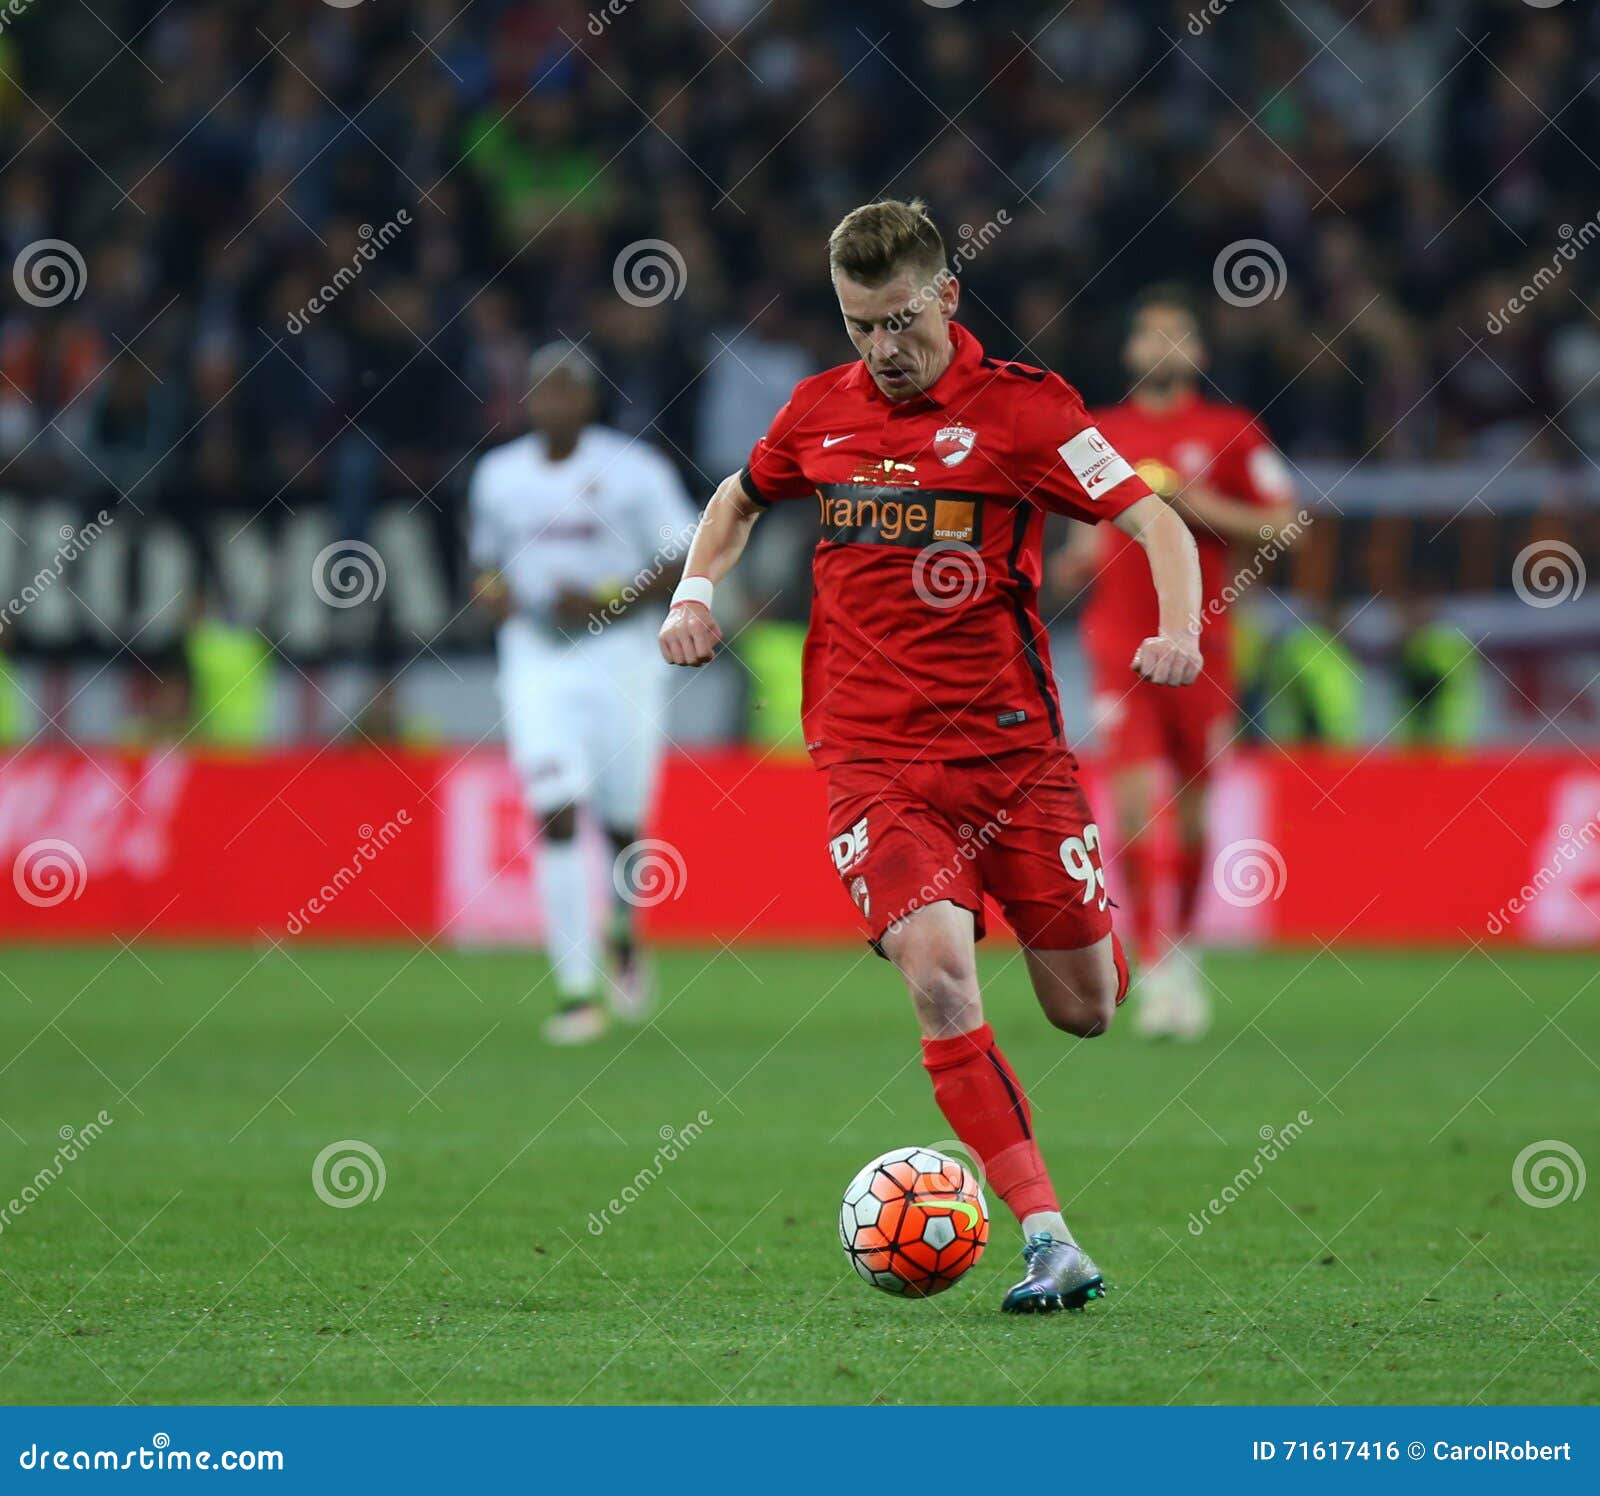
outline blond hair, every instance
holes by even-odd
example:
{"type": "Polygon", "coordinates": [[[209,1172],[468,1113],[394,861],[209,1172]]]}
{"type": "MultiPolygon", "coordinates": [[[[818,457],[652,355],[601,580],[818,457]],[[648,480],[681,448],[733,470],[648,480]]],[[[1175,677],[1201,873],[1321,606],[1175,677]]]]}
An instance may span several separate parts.
{"type": "Polygon", "coordinates": [[[828,246],[830,274],[835,277],[841,273],[867,287],[879,287],[907,268],[930,279],[946,269],[944,242],[920,198],[907,201],[889,199],[862,205],[845,215],[829,236],[828,246]]]}

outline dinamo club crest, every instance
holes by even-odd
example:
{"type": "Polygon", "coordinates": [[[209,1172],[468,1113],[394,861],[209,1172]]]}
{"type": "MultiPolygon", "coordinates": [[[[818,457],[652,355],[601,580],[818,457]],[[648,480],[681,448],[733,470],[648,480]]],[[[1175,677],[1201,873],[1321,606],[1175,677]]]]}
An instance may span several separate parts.
{"type": "Polygon", "coordinates": [[[958,424],[943,427],[936,432],[933,445],[935,454],[944,466],[953,467],[963,462],[975,446],[978,434],[970,427],[958,424]]]}

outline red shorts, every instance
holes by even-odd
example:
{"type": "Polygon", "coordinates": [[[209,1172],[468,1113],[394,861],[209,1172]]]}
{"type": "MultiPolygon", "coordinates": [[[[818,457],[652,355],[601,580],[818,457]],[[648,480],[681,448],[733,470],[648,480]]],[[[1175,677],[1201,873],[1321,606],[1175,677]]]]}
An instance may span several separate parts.
{"type": "Polygon", "coordinates": [[[1163,761],[1171,764],[1181,784],[1203,780],[1232,737],[1236,713],[1231,686],[1219,678],[1209,662],[1196,682],[1186,687],[1159,686],[1135,676],[1129,667],[1132,649],[1124,659],[1092,661],[1093,689],[1092,712],[1101,757],[1112,767],[1163,761]]]}
{"type": "Polygon", "coordinates": [[[1098,942],[1112,930],[1097,826],[1077,776],[1077,760],[1062,748],[1045,747],[979,760],[918,762],[875,760],[842,763],[828,770],[830,852],[844,887],[861,914],[875,945],[891,925],[919,908],[946,900],[973,911],[978,939],[985,933],[984,894],[993,897],[1022,944],[1039,949],[1074,949],[1098,942]]]}

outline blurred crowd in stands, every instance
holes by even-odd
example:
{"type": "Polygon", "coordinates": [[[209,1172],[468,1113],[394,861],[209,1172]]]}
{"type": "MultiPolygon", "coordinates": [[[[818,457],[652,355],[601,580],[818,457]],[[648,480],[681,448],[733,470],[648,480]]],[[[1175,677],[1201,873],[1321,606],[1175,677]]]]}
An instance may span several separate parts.
{"type": "Polygon", "coordinates": [[[926,196],[953,245],[1005,210],[1010,223],[965,268],[968,324],[997,351],[1060,368],[1094,401],[1120,393],[1115,351],[1128,296],[1156,277],[1187,279],[1214,309],[1215,383],[1231,397],[1260,408],[1292,456],[1534,457],[1567,462],[1600,449],[1600,253],[1563,263],[1558,283],[1506,318],[1510,298],[1600,209],[1600,120],[1590,78],[1600,57],[1600,12],[1589,6],[1399,0],[1210,0],[847,4],[831,0],[478,0],[271,1],[95,0],[94,6],[27,8],[0,33],[0,230],[6,262],[46,236],[77,245],[88,268],[82,298],[46,311],[8,296],[0,329],[0,446],[8,485],[106,482],[158,505],[326,497],[356,521],[377,492],[456,493],[467,453],[516,430],[526,348],[557,331],[586,340],[608,373],[614,422],[662,441],[699,489],[737,465],[776,388],[846,354],[822,266],[825,232],[849,205],[891,192],[926,196]],[[1214,257],[1242,237],[1274,245],[1287,269],[1282,295],[1242,309],[1210,293],[1214,257]],[[617,252],[642,238],[664,239],[683,259],[681,293],[649,308],[623,301],[612,282],[617,252]],[[362,245],[403,211],[410,222],[366,260],[362,245]]]}
{"type": "Polygon", "coordinates": [[[1291,459],[1587,463],[1600,444],[1600,135],[1600,8],[1506,0],[969,0],[476,0],[95,0],[9,8],[0,37],[0,251],[8,268],[42,239],[65,240],[84,262],[79,295],[46,307],[9,293],[0,305],[0,488],[15,494],[80,493],[180,520],[227,507],[267,517],[323,503],[344,536],[362,536],[375,504],[402,497],[454,524],[474,454],[519,432],[527,351],[557,333],[582,341],[605,372],[609,421],[662,445],[698,495],[738,465],[795,378],[848,355],[825,274],[826,231],[854,203],[888,194],[926,197],[952,248],[969,243],[963,318],[993,352],[1058,368],[1095,403],[1123,392],[1117,353],[1130,296],[1155,279],[1188,282],[1209,314],[1215,390],[1259,410],[1291,459]],[[1244,238],[1266,242],[1284,266],[1276,294],[1244,307],[1216,294],[1217,256],[1244,238]],[[619,254],[643,240],[664,242],[670,295],[619,294],[619,254]]]}

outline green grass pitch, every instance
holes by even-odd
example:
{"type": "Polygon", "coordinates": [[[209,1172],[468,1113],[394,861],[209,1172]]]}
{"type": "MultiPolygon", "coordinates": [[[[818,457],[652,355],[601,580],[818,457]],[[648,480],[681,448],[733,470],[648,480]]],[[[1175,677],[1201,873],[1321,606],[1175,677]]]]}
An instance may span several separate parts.
{"type": "Polygon", "coordinates": [[[660,1021],[581,1051],[550,1052],[536,1038],[549,993],[538,958],[400,949],[93,947],[8,950],[0,1002],[0,1394],[6,1402],[999,1402],[1568,1403],[1600,1400],[1600,1185],[1548,1209],[1523,1203],[1512,1165],[1527,1144],[1555,1138],[1600,1166],[1600,983],[1592,956],[1298,953],[1216,956],[1211,967],[1224,998],[1214,1034],[1195,1047],[1149,1047],[1127,1027],[1080,1042],[1050,1030],[1034,1007],[1014,950],[984,951],[990,1018],[1033,1096],[1039,1133],[1077,1233],[1105,1270],[1112,1294],[1086,1313],[1015,1321],[996,1312],[1020,1243],[999,1202],[989,1252],[964,1282],[933,1302],[899,1302],[857,1281],[836,1244],[837,1201],[855,1169],[884,1149],[947,1136],[918,1063],[910,1011],[888,967],[856,951],[673,950],[660,957],[660,1021]],[[347,1209],[326,1205],[313,1188],[313,1160],[345,1138],[368,1143],[383,1159],[383,1193],[347,1209]],[[1281,1129],[1303,1111],[1312,1119],[1278,1157],[1255,1166],[1263,1128],[1281,1129]],[[620,1200],[663,1150],[662,1128],[683,1129],[703,1112],[710,1121],[620,1200]],[[56,1169],[62,1127],[83,1128],[103,1110],[112,1120],[56,1169]]]}

